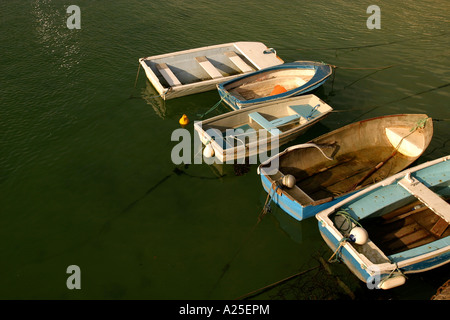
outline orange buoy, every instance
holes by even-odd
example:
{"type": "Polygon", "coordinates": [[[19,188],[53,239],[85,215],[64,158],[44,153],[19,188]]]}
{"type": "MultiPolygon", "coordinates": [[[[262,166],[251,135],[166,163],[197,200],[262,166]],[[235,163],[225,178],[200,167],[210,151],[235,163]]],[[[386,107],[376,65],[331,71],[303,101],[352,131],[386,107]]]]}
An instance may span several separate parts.
{"type": "Polygon", "coordinates": [[[284,87],[280,85],[276,85],[272,91],[270,95],[270,96],[275,95],[277,95],[283,93],[287,91],[284,87]]]}
{"type": "Polygon", "coordinates": [[[189,122],[189,121],[188,117],[184,114],[183,115],[180,119],[179,122],[180,125],[184,126],[188,124],[189,122]]]}

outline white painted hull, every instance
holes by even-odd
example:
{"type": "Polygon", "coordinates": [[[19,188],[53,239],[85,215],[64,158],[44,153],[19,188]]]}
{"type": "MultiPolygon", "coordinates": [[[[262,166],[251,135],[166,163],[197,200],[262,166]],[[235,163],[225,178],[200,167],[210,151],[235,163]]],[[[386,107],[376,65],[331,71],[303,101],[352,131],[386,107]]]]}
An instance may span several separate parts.
{"type": "MultiPolygon", "coordinates": [[[[211,144],[218,163],[232,163],[238,160],[255,156],[262,153],[266,154],[276,148],[298,137],[312,126],[326,117],[334,109],[315,95],[311,94],[258,105],[230,112],[202,121],[194,123],[194,128],[198,134],[203,145],[211,144]],[[257,113],[263,115],[279,125],[268,130],[252,120],[252,115],[257,113]],[[303,112],[294,108],[300,106],[304,108],[303,112]],[[241,136],[241,140],[235,140],[234,135],[241,136]],[[273,136],[268,132],[276,130],[273,136]],[[242,139],[247,140],[244,145],[242,139]],[[232,136],[227,136],[229,132],[232,136]],[[287,118],[286,122],[282,121],[287,118]]],[[[268,126],[272,124],[267,120],[268,126]]]]}
{"type": "Polygon", "coordinates": [[[267,51],[268,49],[263,43],[257,42],[235,42],[187,50],[143,58],[139,59],[140,64],[144,70],[147,77],[162,98],[166,100],[197,93],[214,90],[219,83],[230,80],[239,76],[272,66],[285,63],[272,51],[267,51]],[[199,62],[199,58],[206,58],[206,63],[199,62]],[[234,56],[226,55],[231,52],[234,56]]]}

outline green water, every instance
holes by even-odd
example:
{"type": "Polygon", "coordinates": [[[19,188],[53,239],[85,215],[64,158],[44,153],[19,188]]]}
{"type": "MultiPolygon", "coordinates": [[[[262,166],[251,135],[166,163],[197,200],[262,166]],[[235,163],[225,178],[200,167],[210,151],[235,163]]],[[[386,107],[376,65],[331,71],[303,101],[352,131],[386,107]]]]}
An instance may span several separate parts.
{"type": "MultiPolygon", "coordinates": [[[[192,122],[219,100],[218,92],[212,91],[160,103],[148,97],[154,93],[142,70],[134,89],[139,57],[234,41],[260,41],[273,48],[284,61],[307,60],[323,61],[338,66],[335,75],[316,93],[337,111],[290,144],[302,143],[316,136],[357,120],[393,113],[425,113],[439,121],[434,121],[434,136],[430,146],[418,162],[425,162],[449,153],[450,37],[449,2],[433,0],[405,3],[401,1],[377,2],[381,9],[381,29],[366,28],[368,1],[213,1],[147,0],[87,1],[11,1],[0,1],[1,30],[0,117],[0,299],[233,299],[316,265],[318,253],[327,259],[332,253],[321,239],[314,218],[298,223],[276,207],[256,225],[266,197],[253,164],[244,175],[235,175],[232,167],[226,167],[222,179],[208,165],[193,165],[176,172],[169,153],[176,143],[170,140],[183,112],[192,120],[187,128],[193,133],[192,122]],[[68,30],[66,9],[72,3],[81,8],[81,29],[68,30]],[[81,270],[81,290],[69,290],[66,285],[69,265],[78,265],[81,270]]],[[[396,299],[428,299],[449,276],[448,267],[411,277],[405,286],[388,292],[388,297],[396,299]]],[[[297,286],[298,295],[281,286],[256,297],[260,299],[309,299],[321,296],[307,295],[313,285],[307,281],[297,286]]],[[[378,298],[381,293],[371,292],[341,265],[331,266],[360,297],[378,298]]],[[[222,105],[209,116],[230,111],[222,105]]],[[[316,282],[332,290],[335,282],[316,282]]]]}

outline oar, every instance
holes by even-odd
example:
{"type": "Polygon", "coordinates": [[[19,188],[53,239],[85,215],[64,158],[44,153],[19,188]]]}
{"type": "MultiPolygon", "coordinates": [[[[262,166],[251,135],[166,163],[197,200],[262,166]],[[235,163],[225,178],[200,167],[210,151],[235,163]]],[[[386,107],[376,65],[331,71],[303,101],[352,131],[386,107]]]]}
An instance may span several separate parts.
{"type": "Polygon", "coordinates": [[[387,162],[393,157],[397,154],[398,148],[396,148],[392,154],[387,158],[379,163],[373,168],[362,178],[349,190],[347,192],[353,191],[354,190],[369,177],[377,171],[387,162]]]}

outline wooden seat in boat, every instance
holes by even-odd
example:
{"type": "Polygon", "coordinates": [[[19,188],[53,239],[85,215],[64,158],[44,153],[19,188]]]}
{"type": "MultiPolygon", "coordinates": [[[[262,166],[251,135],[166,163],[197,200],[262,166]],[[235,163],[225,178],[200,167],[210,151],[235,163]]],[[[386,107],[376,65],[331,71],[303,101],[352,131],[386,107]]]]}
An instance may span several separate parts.
{"type": "Polygon", "coordinates": [[[159,63],[161,64],[157,64],[157,68],[160,73],[171,87],[182,85],[182,84],[179,80],[167,65],[166,63],[159,63]]]}
{"type": "Polygon", "coordinates": [[[243,60],[233,51],[226,51],[224,54],[243,72],[250,72],[254,70],[243,60]]]}
{"type": "Polygon", "coordinates": [[[255,122],[257,123],[266,130],[270,132],[273,135],[278,135],[280,134],[280,130],[276,128],[281,126],[297,120],[301,117],[297,114],[287,116],[270,121],[265,118],[260,114],[258,112],[254,112],[249,114],[250,122],[254,121],[255,122]]]}
{"type": "Polygon", "coordinates": [[[197,57],[195,58],[196,60],[205,71],[214,79],[221,78],[223,77],[221,73],[217,70],[217,68],[213,66],[211,62],[208,60],[206,56],[200,56],[202,57],[197,57]]]}
{"type": "Polygon", "coordinates": [[[418,180],[408,175],[399,182],[400,185],[412,194],[427,206],[441,218],[445,220],[448,223],[450,223],[450,205],[444,200],[432,191],[418,180]]]}

